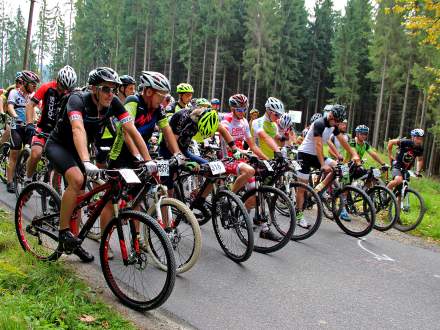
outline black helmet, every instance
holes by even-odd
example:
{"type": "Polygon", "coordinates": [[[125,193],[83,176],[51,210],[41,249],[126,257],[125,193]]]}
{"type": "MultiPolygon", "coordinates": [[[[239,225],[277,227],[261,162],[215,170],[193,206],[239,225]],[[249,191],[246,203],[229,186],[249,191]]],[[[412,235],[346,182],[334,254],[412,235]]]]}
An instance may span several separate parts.
{"type": "Polygon", "coordinates": [[[345,106],[340,105],[338,104],[334,104],[336,105],[332,105],[331,109],[329,109],[330,113],[331,111],[336,121],[341,122],[343,122],[347,117],[345,106]]]}
{"type": "Polygon", "coordinates": [[[122,85],[126,86],[127,85],[136,84],[136,82],[134,78],[128,75],[123,75],[119,77],[121,78],[120,79],[122,83],[122,85]]]}
{"type": "Polygon", "coordinates": [[[119,78],[118,74],[113,69],[106,67],[99,67],[90,72],[88,81],[89,85],[96,86],[102,83],[103,82],[109,82],[121,85],[121,81],[119,78]]]}

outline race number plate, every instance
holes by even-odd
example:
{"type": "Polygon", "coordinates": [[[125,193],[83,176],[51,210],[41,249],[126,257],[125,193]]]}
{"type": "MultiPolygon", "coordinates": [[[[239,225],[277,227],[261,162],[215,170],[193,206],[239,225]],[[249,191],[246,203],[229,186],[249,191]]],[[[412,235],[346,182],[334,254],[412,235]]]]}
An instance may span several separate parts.
{"type": "Polygon", "coordinates": [[[381,171],[378,169],[373,169],[373,175],[375,178],[379,178],[381,175],[381,171]]]}
{"type": "Polygon", "coordinates": [[[345,177],[349,175],[349,170],[348,166],[344,165],[342,165],[341,168],[341,172],[343,177],[345,177]]]}
{"type": "Polygon", "coordinates": [[[169,176],[169,161],[167,160],[160,160],[156,161],[159,176],[169,176]]]}
{"type": "Polygon", "coordinates": [[[292,161],[292,165],[295,171],[297,171],[301,170],[302,166],[296,161],[292,161]]]}
{"type": "Polygon", "coordinates": [[[126,183],[130,184],[135,183],[141,183],[140,179],[138,177],[135,172],[131,169],[120,169],[119,172],[126,183]]]}
{"type": "Polygon", "coordinates": [[[226,170],[223,163],[220,161],[215,161],[213,162],[209,162],[209,166],[213,175],[221,174],[226,172],[226,170]]]}
{"type": "Polygon", "coordinates": [[[263,162],[265,165],[268,171],[273,172],[273,169],[270,163],[266,160],[263,161],[263,162]]]}

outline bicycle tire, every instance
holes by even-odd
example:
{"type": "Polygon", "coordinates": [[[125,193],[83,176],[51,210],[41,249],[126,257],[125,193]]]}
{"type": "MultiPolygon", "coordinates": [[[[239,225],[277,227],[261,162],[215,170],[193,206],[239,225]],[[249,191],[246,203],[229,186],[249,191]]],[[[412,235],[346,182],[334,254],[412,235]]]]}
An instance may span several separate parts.
{"type": "MultiPolygon", "coordinates": [[[[304,198],[303,213],[305,217],[308,214],[310,210],[316,207],[316,220],[312,222],[313,224],[307,229],[300,227],[297,222],[296,228],[292,236],[292,240],[297,241],[304,240],[312,236],[319,228],[322,222],[323,211],[323,207],[322,202],[319,196],[311,186],[307,184],[301,182],[295,181],[290,182],[291,188],[296,188],[300,187],[305,190],[306,198],[304,198]],[[305,232],[302,230],[306,230],[305,232]]],[[[290,199],[295,203],[295,210],[296,208],[296,200],[295,196],[292,196],[292,191],[290,191],[289,194],[290,199]]],[[[306,220],[313,217],[313,215],[309,215],[306,220]]],[[[308,221],[309,223],[312,221],[308,221]]]]}
{"type": "Polygon", "coordinates": [[[5,185],[7,182],[7,176],[8,158],[10,147],[10,145],[7,141],[0,146],[0,179],[5,185]]]}
{"type": "Polygon", "coordinates": [[[241,199],[235,194],[227,190],[221,190],[213,197],[212,206],[212,221],[215,235],[222,249],[229,258],[235,262],[240,263],[249,259],[254,248],[254,239],[252,227],[248,212],[247,212],[241,199]],[[230,234],[231,239],[229,242],[236,236],[238,240],[236,247],[240,246],[242,251],[236,253],[227,245],[228,241],[224,239],[223,231],[230,234]]]}
{"type": "MultiPolygon", "coordinates": [[[[182,202],[173,198],[164,198],[160,201],[162,206],[170,206],[176,209],[178,213],[173,226],[164,228],[171,242],[173,249],[176,262],[176,271],[178,274],[183,273],[191,269],[196,263],[200,256],[202,243],[201,230],[196,218],[190,209],[182,202]],[[185,242],[182,238],[184,233],[188,233],[187,236],[193,236],[193,241],[190,251],[188,258],[184,254],[185,242]],[[183,228],[185,224],[189,225],[191,232],[187,229],[183,228]],[[178,230],[180,226],[180,231],[178,230]]],[[[166,272],[167,266],[160,260],[159,255],[155,249],[155,244],[151,241],[151,237],[148,230],[144,232],[144,239],[147,250],[160,269],[166,272]]],[[[156,205],[152,204],[147,213],[151,218],[157,219],[156,214],[156,205]]]]}
{"type": "Polygon", "coordinates": [[[406,215],[409,214],[409,209],[404,208],[403,211],[401,207],[402,202],[398,203],[399,207],[399,218],[393,226],[400,231],[405,232],[415,229],[419,225],[423,219],[426,209],[425,203],[423,197],[418,192],[411,188],[407,188],[404,198],[409,194],[413,194],[420,203],[420,210],[414,222],[409,221],[406,215]],[[402,219],[402,215],[404,215],[404,219],[402,219]]]}
{"type": "Polygon", "coordinates": [[[361,237],[370,233],[373,228],[375,220],[375,211],[373,203],[365,191],[350,185],[346,185],[342,189],[338,190],[334,196],[333,203],[333,211],[336,223],[347,234],[354,237],[361,237]],[[345,221],[340,219],[340,215],[345,204],[348,213],[354,216],[365,214],[366,218],[364,220],[352,221],[345,221]],[[343,198],[339,197],[343,194],[347,194],[345,203],[343,198]],[[358,227],[360,222],[361,229],[352,230],[353,227],[358,227]],[[361,205],[355,205],[353,204],[358,201],[362,201],[361,205]],[[338,197],[341,202],[337,203],[338,197]],[[361,211],[357,209],[361,207],[361,211]]]}
{"type": "Polygon", "coordinates": [[[130,210],[124,210],[119,213],[118,217],[114,217],[108,224],[103,232],[100,247],[100,257],[101,267],[106,281],[111,290],[120,301],[125,305],[136,310],[142,311],[149,310],[159,307],[168,299],[172,292],[175,282],[176,272],[174,255],[171,244],[167,237],[165,232],[154,219],[144,213],[130,210]],[[140,248],[138,237],[136,231],[136,222],[140,223],[144,226],[150,227],[152,233],[156,236],[163,247],[164,257],[168,266],[166,272],[158,272],[156,267],[148,267],[150,262],[148,254],[140,248]],[[160,274],[165,274],[165,279],[159,281],[157,293],[151,298],[149,292],[143,293],[138,292],[141,289],[152,290],[152,281],[158,278],[160,274]],[[119,246],[117,251],[114,247],[114,256],[111,260],[107,257],[110,246],[110,241],[119,246]],[[133,280],[142,272],[142,277],[138,283],[126,283],[124,279],[133,280]],[[125,265],[120,255],[126,253],[129,258],[125,265]],[[116,233],[115,241],[112,241],[112,233],[116,233]],[[112,270],[120,265],[120,271],[112,270]],[[130,243],[123,245],[125,247],[120,249],[122,243],[130,243]],[[147,283],[148,289],[144,288],[147,283]],[[125,236],[121,238],[120,233],[125,236]],[[150,270],[149,274],[144,274],[150,270]]]}
{"type": "Polygon", "coordinates": [[[63,254],[60,251],[58,241],[59,219],[59,212],[61,204],[60,198],[54,189],[45,183],[36,182],[28,185],[22,191],[17,200],[15,210],[15,221],[16,233],[21,246],[25,251],[29,252],[39,259],[50,261],[56,260],[63,254]],[[41,216],[38,215],[36,210],[37,204],[41,204],[42,212],[41,216]],[[36,205],[25,205],[30,202],[33,195],[36,205]],[[47,244],[52,246],[43,246],[43,240],[47,240],[47,244]],[[33,220],[27,220],[30,216],[33,220]]]}
{"type": "Polygon", "coordinates": [[[15,187],[15,192],[17,199],[24,187],[24,185],[26,174],[26,167],[27,161],[31,153],[31,152],[30,148],[26,147],[19,153],[16,164],[14,174],[13,180],[15,187]]]}
{"type": "MultiPolygon", "coordinates": [[[[293,203],[283,191],[277,188],[269,186],[261,186],[256,189],[248,190],[242,197],[243,204],[246,204],[248,199],[257,194],[263,194],[264,196],[263,200],[267,202],[267,206],[269,209],[268,219],[260,226],[254,226],[254,230],[261,230],[263,225],[268,227],[270,231],[272,227],[276,229],[276,233],[282,238],[279,242],[271,241],[267,239],[260,237],[261,231],[258,236],[254,236],[254,251],[261,253],[271,253],[281,249],[290,241],[294,232],[296,223],[295,207],[293,203]],[[279,199],[283,200],[283,204],[288,207],[288,216],[285,216],[287,225],[283,226],[280,225],[281,221],[280,220],[282,213],[276,216],[274,212],[278,211],[276,205],[279,199]],[[274,244],[269,246],[270,242],[274,244]]],[[[249,212],[254,212],[255,208],[251,208],[249,212]]],[[[264,213],[264,218],[267,216],[264,213]]]]}
{"type": "Polygon", "coordinates": [[[391,190],[386,187],[379,185],[375,185],[366,191],[373,203],[376,211],[376,217],[375,222],[373,228],[380,231],[386,231],[393,227],[398,219],[399,214],[397,200],[395,196],[391,190]],[[381,211],[385,211],[385,214],[382,214],[381,211]]]}

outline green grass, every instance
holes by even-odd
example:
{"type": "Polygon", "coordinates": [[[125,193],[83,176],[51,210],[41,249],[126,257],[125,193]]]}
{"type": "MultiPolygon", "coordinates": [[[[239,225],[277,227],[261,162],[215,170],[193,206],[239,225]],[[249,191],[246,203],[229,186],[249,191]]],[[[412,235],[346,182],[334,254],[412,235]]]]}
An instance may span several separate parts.
{"type": "Polygon", "coordinates": [[[133,325],[112,310],[97,297],[96,293],[83,282],[76,277],[73,271],[69,269],[63,261],[51,262],[40,262],[22,250],[16,237],[14,224],[10,220],[11,215],[0,209],[0,329],[135,329],[133,325]]]}
{"type": "MultiPolygon", "coordinates": [[[[440,210],[440,179],[433,177],[416,178],[412,177],[410,180],[410,187],[418,191],[424,199],[427,210],[423,219],[419,226],[414,230],[409,232],[409,234],[426,238],[440,245],[440,216],[439,218],[440,210]]],[[[371,166],[376,167],[380,166],[368,155],[364,156],[367,160],[364,167],[368,168],[371,166]]],[[[382,160],[388,162],[388,156],[384,153],[378,152],[382,160]]]]}

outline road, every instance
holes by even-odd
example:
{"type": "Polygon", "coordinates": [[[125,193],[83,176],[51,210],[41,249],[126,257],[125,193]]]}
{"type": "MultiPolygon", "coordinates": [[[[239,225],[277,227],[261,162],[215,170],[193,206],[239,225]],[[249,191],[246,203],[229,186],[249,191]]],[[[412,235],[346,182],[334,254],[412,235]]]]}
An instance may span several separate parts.
{"type": "MultiPolygon", "coordinates": [[[[253,254],[249,260],[241,265],[230,261],[223,253],[216,240],[210,223],[202,227],[203,246],[201,258],[193,269],[177,278],[175,288],[169,300],[161,307],[162,311],[196,328],[205,329],[354,329],[372,328],[381,329],[439,329],[440,303],[440,256],[439,249],[427,249],[400,242],[375,233],[369,234],[365,240],[359,240],[345,235],[335,223],[324,221],[321,227],[313,237],[303,242],[292,242],[283,249],[271,255],[253,254]]],[[[2,184],[0,190],[0,201],[11,207],[15,207],[15,195],[7,194],[2,184]]],[[[91,241],[86,244],[95,255],[95,264],[99,268],[98,244],[91,241]]]]}

